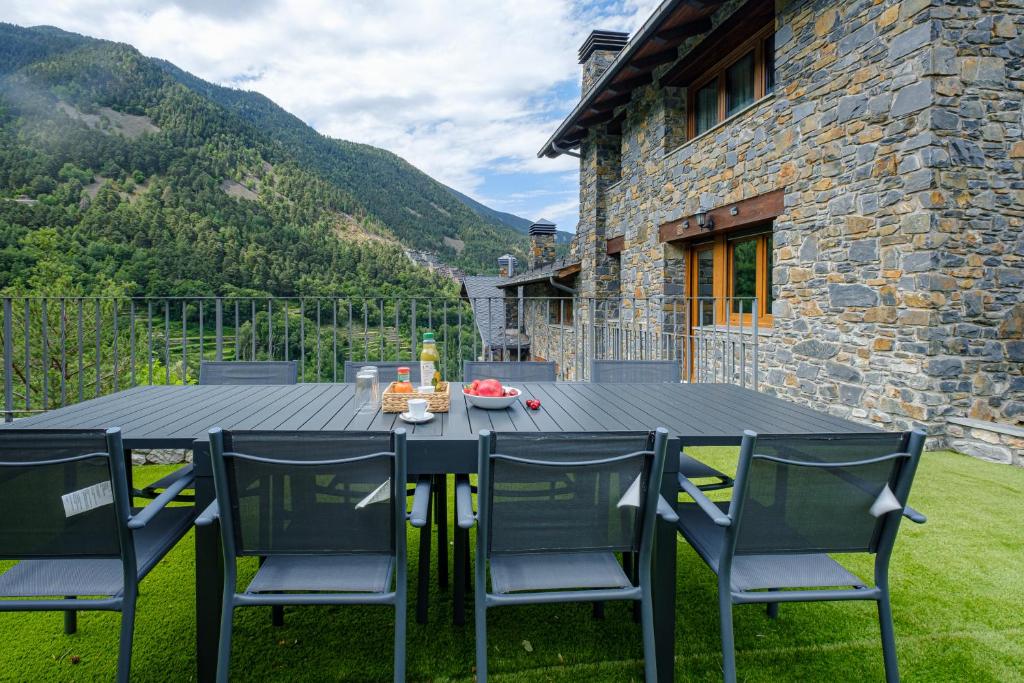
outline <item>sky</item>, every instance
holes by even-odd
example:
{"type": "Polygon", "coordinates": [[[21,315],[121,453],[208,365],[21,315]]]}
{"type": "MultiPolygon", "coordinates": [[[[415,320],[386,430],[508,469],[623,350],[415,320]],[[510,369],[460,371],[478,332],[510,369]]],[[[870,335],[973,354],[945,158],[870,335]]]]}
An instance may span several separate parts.
{"type": "Polygon", "coordinates": [[[576,51],[593,28],[634,32],[660,3],[656,0],[215,0],[5,0],[0,5],[0,20],[26,26],[45,24],[91,36],[129,43],[148,56],[163,58],[208,81],[262,93],[325,135],[378,146],[396,153],[440,181],[492,207],[531,219],[547,217],[563,230],[574,231],[578,216],[578,160],[567,156],[537,159],[536,153],[578,99],[580,71],[576,51]]]}

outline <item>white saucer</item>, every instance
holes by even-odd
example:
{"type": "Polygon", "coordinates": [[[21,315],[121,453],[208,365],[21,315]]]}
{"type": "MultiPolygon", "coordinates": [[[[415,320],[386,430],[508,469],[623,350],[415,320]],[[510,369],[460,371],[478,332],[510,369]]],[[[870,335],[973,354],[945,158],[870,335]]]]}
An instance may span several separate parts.
{"type": "Polygon", "coordinates": [[[428,422],[434,418],[434,414],[428,411],[427,411],[422,418],[414,418],[407,412],[399,414],[399,418],[405,422],[412,424],[420,424],[428,422]]]}

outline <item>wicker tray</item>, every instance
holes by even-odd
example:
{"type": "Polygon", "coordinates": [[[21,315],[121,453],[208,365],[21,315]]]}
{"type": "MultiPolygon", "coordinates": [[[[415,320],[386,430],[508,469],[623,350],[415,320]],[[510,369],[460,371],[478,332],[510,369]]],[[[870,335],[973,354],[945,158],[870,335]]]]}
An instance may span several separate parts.
{"type": "Polygon", "coordinates": [[[450,407],[451,399],[451,382],[440,382],[435,392],[430,394],[418,393],[395,393],[392,389],[395,382],[391,382],[382,395],[382,412],[387,413],[397,413],[408,412],[408,400],[417,398],[426,399],[428,403],[427,410],[432,413],[447,413],[450,407]]]}

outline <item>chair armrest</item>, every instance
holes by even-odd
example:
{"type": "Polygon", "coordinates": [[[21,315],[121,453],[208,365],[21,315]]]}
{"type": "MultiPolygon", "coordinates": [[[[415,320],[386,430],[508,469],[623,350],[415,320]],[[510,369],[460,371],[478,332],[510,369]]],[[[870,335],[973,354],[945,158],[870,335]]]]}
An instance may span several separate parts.
{"type": "Polygon", "coordinates": [[[473,510],[472,503],[472,491],[468,478],[464,478],[456,477],[456,484],[455,494],[456,502],[456,510],[458,525],[461,529],[468,529],[472,527],[476,524],[476,517],[473,510]]]}
{"type": "Polygon", "coordinates": [[[195,520],[195,526],[209,526],[218,521],[219,519],[219,508],[218,501],[214,500],[195,520]]]}
{"type": "Polygon", "coordinates": [[[412,511],[409,516],[410,524],[414,527],[421,528],[426,526],[429,522],[428,514],[431,491],[431,482],[430,477],[424,476],[417,480],[413,497],[412,511]]]}
{"type": "Polygon", "coordinates": [[[138,513],[129,519],[128,527],[133,530],[142,528],[156,516],[168,503],[172,502],[179,493],[194,482],[194,474],[190,473],[179,478],[162,493],[138,513]]]}
{"type": "Polygon", "coordinates": [[[720,508],[707,498],[701,490],[686,477],[679,475],[678,477],[680,488],[686,493],[691,496],[698,505],[711,519],[717,526],[727,527],[731,525],[731,520],[720,508]]]}
{"type": "Polygon", "coordinates": [[[664,520],[673,524],[679,521],[679,517],[668,501],[667,501],[659,494],[657,510],[657,514],[664,520]]]}
{"type": "Polygon", "coordinates": [[[142,490],[147,493],[154,493],[158,490],[165,489],[173,484],[182,477],[193,475],[194,469],[194,465],[190,463],[174,471],[162,478],[144,487],[142,490]]]}
{"type": "Polygon", "coordinates": [[[915,509],[909,506],[905,506],[903,512],[903,516],[915,523],[920,524],[926,523],[927,517],[915,509]]]}

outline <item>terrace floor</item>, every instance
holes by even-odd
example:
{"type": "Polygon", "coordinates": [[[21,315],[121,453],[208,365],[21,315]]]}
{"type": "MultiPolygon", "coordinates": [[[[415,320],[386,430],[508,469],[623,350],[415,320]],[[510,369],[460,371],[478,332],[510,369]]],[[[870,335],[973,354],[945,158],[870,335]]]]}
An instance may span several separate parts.
{"type": "MultiPolygon", "coordinates": [[[[969,681],[1024,681],[1024,503],[1024,470],[936,451],[924,456],[910,501],[930,519],[925,526],[903,523],[892,563],[892,593],[901,672],[905,681],[965,680],[969,681]]],[[[272,628],[267,608],[237,610],[232,664],[238,680],[341,681],[391,680],[392,627],[389,609],[380,607],[289,607],[284,628],[272,628]]],[[[497,681],[619,681],[643,679],[640,627],[631,620],[626,604],[607,605],[605,620],[593,620],[589,605],[540,605],[494,609],[490,616],[490,672],[497,681]]],[[[869,603],[782,604],[778,621],[769,620],[759,605],[735,609],[739,679],[747,681],[883,680],[882,659],[874,606],[869,603]]],[[[115,671],[118,615],[86,611],[79,616],[79,633],[65,637],[58,613],[0,613],[0,680],[112,680],[115,671]]],[[[141,585],[133,660],[133,681],[191,680],[194,676],[194,595],[193,544],[188,536],[141,585]]],[[[680,542],[676,677],[682,681],[721,680],[715,577],[684,542],[680,542]]],[[[409,608],[408,677],[411,681],[471,681],[473,677],[473,628],[450,625],[450,595],[433,591],[429,625],[417,625],[409,608]]],[[[705,448],[695,452],[711,464],[730,472],[736,449],[705,448]]],[[[167,474],[169,467],[148,466],[135,469],[137,486],[167,474]]],[[[848,563],[859,575],[870,578],[870,560],[848,563]]],[[[410,568],[415,567],[416,536],[410,531],[410,568]]]]}

